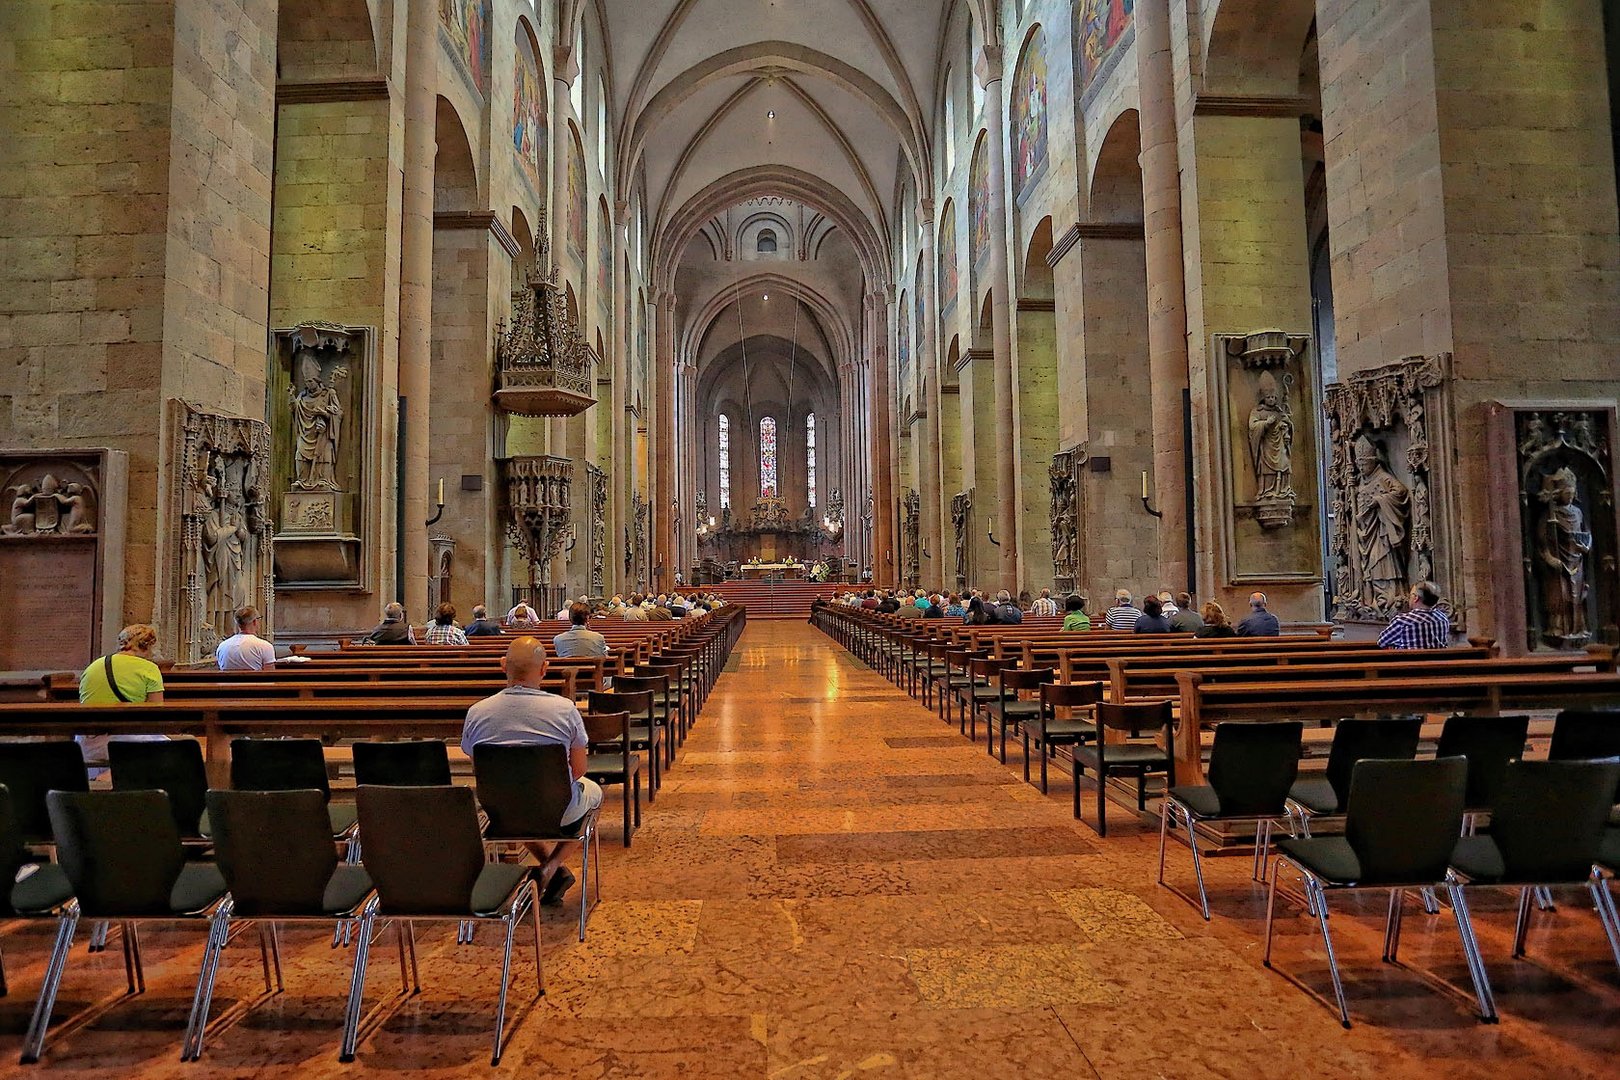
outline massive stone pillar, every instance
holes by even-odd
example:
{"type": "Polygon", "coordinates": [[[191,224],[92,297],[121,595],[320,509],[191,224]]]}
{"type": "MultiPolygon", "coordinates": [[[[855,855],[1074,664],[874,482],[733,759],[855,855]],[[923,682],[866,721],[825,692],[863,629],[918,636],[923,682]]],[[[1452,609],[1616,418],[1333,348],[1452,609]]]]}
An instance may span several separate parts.
{"type": "Polygon", "coordinates": [[[871,467],[869,481],[873,504],[872,562],[875,579],[892,585],[897,569],[896,535],[894,530],[895,502],[891,465],[894,449],[895,426],[886,343],[886,297],[875,291],[866,295],[864,329],[864,357],[869,380],[867,401],[871,419],[869,437],[871,467]]]}
{"type": "MultiPolygon", "coordinates": [[[[606,338],[609,355],[599,359],[611,378],[611,394],[597,406],[610,409],[611,438],[609,459],[601,464],[609,473],[610,495],[608,580],[613,591],[620,591],[610,583],[619,582],[625,592],[633,585],[626,573],[626,529],[632,529],[630,493],[635,482],[631,441],[634,434],[628,411],[633,403],[630,381],[633,364],[631,356],[633,298],[627,288],[615,290],[613,332],[606,338]]],[[[615,205],[613,277],[618,280],[628,246],[629,204],[621,203],[615,205]]]]}
{"type": "Polygon", "coordinates": [[[1189,583],[1187,497],[1183,405],[1183,396],[1189,385],[1189,368],[1180,175],[1169,0],[1140,0],[1135,9],[1136,56],[1140,89],[1140,140],[1148,293],[1147,343],[1152,398],[1153,484],[1154,507],[1164,516],[1158,521],[1158,570],[1161,583],[1176,588],[1189,583]]]}
{"type": "MultiPolygon", "coordinates": [[[[1433,574],[1468,632],[1499,637],[1508,648],[1527,648],[1528,540],[1498,526],[1503,510],[1522,504],[1521,527],[1551,520],[1552,493],[1537,475],[1521,493],[1514,470],[1491,469],[1489,458],[1512,463],[1519,449],[1561,434],[1572,449],[1567,461],[1581,483],[1574,503],[1591,522],[1608,496],[1581,476],[1582,444],[1594,443],[1579,414],[1600,411],[1620,394],[1620,250],[1600,0],[1527,7],[1509,0],[1484,0],[1467,6],[1424,0],[1323,0],[1317,5],[1338,366],[1346,383],[1409,357],[1449,358],[1449,377],[1440,384],[1440,416],[1424,414],[1430,425],[1455,417],[1454,455],[1432,479],[1436,514],[1458,522],[1451,536],[1435,538],[1433,574]],[[1486,421],[1540,405],[1549,429],[1564,415],[1566,431],[1514,432],[1486,421]]],[[[1401,473],[1414,425],[1397,417],[1370,432],[1380,457],[1351,474],[1401,473]]],[[[1614,549],[1615,537],[1593,529],[1593,557],[1614,549]]],[[[1594,606],[1602,578],[1586,571],[1594,606]]]]}
{"type": "Polygon", "coordinates": [[[410,0],[406,51],[399,359],[399,394],[402,399],[400,481],[403,577],[395,591],[412,619],[427,615],[428,539],[424,524],[428,517],[429,401],[430,386],[434,233],[433,228],[437,69],[437,7],[433,0],[410,0]]]}
{"type": "MultiPolygon", "coordinates": [[[[1019,555],[1017,545],[1019,494],[1018,490],[1011,325],[1011,302],[1006,195],[1007,191],[1002,51],[999,46],[983,48],[976,62],[976,74],[985,91],[984,111],[988,152],[991,304],[995,381],[995,407],[994,414],[996,491],[977,490],[974,505],[993,517],[998,545],[997,586],[1016,593],[1019,587],[1019,555]]],[[[990,583],[987,567],[979,569],[985,583],[990,583]]]]}
{"type": "MultiPolygon", "coordinates": [[[[937,315],[936,260],[934,254],[935,229],[932,200],[925,200],[919,207],[921,222],[920,271],[916,287],[922,295],[917,309],[923,316],[914,333],[915,362],[922,370],[924,418],[921,431],[920,461],[921,519],[922,548],[927,554],[920,563],[923,580],[931,587],[943,587],[949,563],[945,557],[943,527],[947,497],[942,476],[942,414],[940,389],[942,366],[938,348],[937,315]]],[[[899,318],[907,318],[910,313],[901,312],[899,318]]]]}
{"type": "Polygon", "coordinates": [[[653,370],[655,382],[654,433],[653,445],[655,466],[653,493],[654,549],[652,563],[656,573],[655,584],[660,591],[667,591],[672,585],[679,558],[675,542],[675,516],[678,505],[682,514],[691,514],[690,505],[682,504],[675,482],[675,434],[676,382],[674,296],[672,292],[654,293],[655,312],[653,370]]]}

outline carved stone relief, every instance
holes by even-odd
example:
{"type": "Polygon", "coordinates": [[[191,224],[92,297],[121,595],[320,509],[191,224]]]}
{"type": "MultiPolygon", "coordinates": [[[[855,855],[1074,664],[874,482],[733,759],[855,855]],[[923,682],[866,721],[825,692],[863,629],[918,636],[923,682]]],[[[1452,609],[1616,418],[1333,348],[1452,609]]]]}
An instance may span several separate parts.
{"type": "Polygon", "coordinates": [[[1080,471],[1089,458],[1088,444],[1082,444],[1054,455],[1049,471],[1051,499],[1050,522],[1052,542],[1054,587],[1061,595],[1073,592],[1081,572],[1081,552],[1079,540],[1079,524],[1082,518],[1081,504],[1080,471]]]}
{"type": "Polygon", "coordinates": [[[7,612],[13,632],[0,634],[0,670],[83,668],[96,654],[110,648],[123,619],[123,538],[127,456],[118,450],[0,450],[0,488],[6,499],[0,519],[0,609],[7,612]]]}
{"type": "Polygon", "coordinates": [[[954,494],[951,503],[951,517],[953,529],[955,558],[954,563],[957,589],[965,589],[970,578],[970,554],[971,548],[969,530],[972,505],[972,490],[954,494]]]}
{"type": "Polygon", "coordinates": [[[635,530],[635,548],[636,556],[635,567],[637,588],[646,590],[650,577],[650,505],[636,492],[633,501],[633,518],[635,530]]]}
{"type": "Polygon", "coordinates": [[[592,595],[601,595],[606,589],[605,574],[607,543],[607,518],[609,498],[608,478],[605,470],[587,461],[586,467],[590,498],[590,539],[589,588],[592,595]]]}
{"type": "Polygon", "coordinates": [[[171,548],[165,569],[165,591],[177,605],[175,624],[157,628],[176,662],[192,663],[211,655],[220,640],[234,632],[233,611],[247,604],[259,607],[265,632],[273,629],[275,552],[267,499],[271,477],[271,433],[263,421],[209,413],[190,403],[171,399],[169,444],[173,453],[168,516],[171,529],[171,548]]]}
{"type": "Polygon", "coordinates": [[[380,464],[376,449],[378,373],[371,357],[369,329],[322,322],[308,322],[274,333],[271,379],[283,392],[272,396],[271,423],[275,439],[271,504],[277,508],[277,587],[293,589],[364,587],[370,572],[363,535],[376,535],[371,516],[362,514],[375,487],[380,464]]]}
{"type": "Polygon", "coordinates": [[[913,589],[919,588],[921,549],[920,522],[921,504],[920,493],[908,487],[902,499],[902,544],[904,556],[904,571],[903,584],[913,589]]]}
{"type": "Polygon", "coordinates": [[[517,456],[501,460],[502,497],[506,513],[506,531],[516,548],[529,564],[530,588],[550,586],[552,562],[560,554],[569,535],[572,515],[571,492],[573,465],[570,459],[550,456],[517,456]]]}
{"type": "Polygon", "coordinates": [[[1504,420],[1511,418],[1518,523],[1516,531],[1522,570],[1526,648],[1577,649],[1594,642],[1620,643],[1620,523],[1617,519],[1613,452],[1614,412],[1611,407],[1527,406],[1505,410],[1504,420]]]}
{"type": "Polygon", "coordinates": [[[1454,602],[1459,590],[1450,562],[1456,549],[1449,530],[1450,514],[1435,505],[1434,492],[1445,490],[1442,471],[1450,436],[1448,356],[1412,357],[1392,365],[1360,372],[1326,388],[1324,400],[1330,455],[1328,467],[1332,618],[1339,621],[1384,622],[1407,606],[1407,596],[1413,583],[1434,580],[1447,601],[1454,623],[1461,624],[1463,613],[1454,602]]]}

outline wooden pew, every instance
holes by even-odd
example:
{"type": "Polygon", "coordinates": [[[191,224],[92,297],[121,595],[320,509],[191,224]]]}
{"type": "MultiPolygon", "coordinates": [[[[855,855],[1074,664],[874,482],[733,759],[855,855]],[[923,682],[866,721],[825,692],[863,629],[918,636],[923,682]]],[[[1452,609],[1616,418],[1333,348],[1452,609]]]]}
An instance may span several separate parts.
{"type": "MultiPolygon", "coordinates": [[[[1193,669],[1211,678],[1222,677],[1226,671],[1235,671],[1240,681],[1245,674],[1277,668],[1320,670],[1334,669],[1348,676],[1401,657],[1407,665],[1460,661],[1488,661],[1494,654],[1490,648],[1474,646],[1396,654],[1365,642],[1331,650],[1309,649],[1244,652],[1195,652],[1190,654],[1116,657],[1102,660],[1111,701],[1123,701],[1129,698],[1172,697],[1179,693],[1178,672],[1193,669]]],[[[1072,681],[1087,681],[1076,672],[1072,681]]]]}

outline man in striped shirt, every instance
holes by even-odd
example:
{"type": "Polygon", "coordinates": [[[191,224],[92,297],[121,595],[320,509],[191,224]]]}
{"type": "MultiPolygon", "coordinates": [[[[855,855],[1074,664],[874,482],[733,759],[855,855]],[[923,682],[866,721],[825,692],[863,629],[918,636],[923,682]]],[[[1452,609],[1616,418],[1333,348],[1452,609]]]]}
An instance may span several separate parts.
{"type": "Polygon", "coordinates": [[[1123,631],[1133,631],[1137,622],[1141,617],[1141,611],[1133,606],[1133,596],[1128,590],[1120,589],[1116,591],[1116,605],[1108,611],[1105,620],[1107,626],[1110,630],[1123,631]]]}
{"type": "Polygon", "coordinates": [[[1042,589],[1039,598],[1035,600],[1030,609],[1031,616],[1038,617],[1055,617],[1060,613],[1056,601],[1051,598],[1049,589],[1042,589]]]}
{"type": "Polygon", "coordinates": [[[1451,631],[1448,615],[1438,609],[1440,598],[1437,588],[1431,582],[1422,582],[1413,587],[1409,597],[1410,609],[1393,617],[1380,636],[1378,643],[1381,648],[1400,650],[1427,649],[1438,649],[1448,647],[1451,631]]]}

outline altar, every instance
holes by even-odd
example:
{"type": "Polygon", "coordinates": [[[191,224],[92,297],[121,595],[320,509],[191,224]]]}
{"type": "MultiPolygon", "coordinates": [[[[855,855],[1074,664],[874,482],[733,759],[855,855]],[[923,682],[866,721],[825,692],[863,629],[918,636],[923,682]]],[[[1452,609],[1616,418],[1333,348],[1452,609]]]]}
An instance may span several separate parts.
{"type": "Polygon", "coordinates": [[[751,563],[742,565],[740,569],[745,579],[756,580],[767,578],[777,578],[798,579],[805,576],[807,569],[803,563],[773,563],[751,563]]]}

